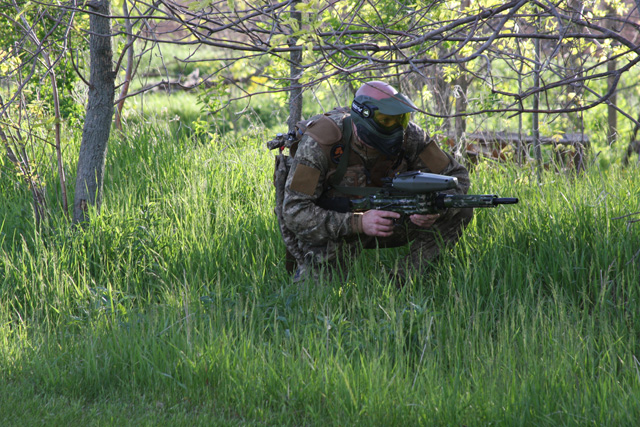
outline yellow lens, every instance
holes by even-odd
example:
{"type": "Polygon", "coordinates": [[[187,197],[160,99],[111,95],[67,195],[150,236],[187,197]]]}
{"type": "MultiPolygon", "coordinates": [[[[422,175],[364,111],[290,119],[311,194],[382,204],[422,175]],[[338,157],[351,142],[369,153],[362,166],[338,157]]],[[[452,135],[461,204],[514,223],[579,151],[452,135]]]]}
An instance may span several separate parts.
{"type": "Polygon", "coordinates": [[[398,126],[405,128],[408,124],[410,119],[410,113],[408,113],[397,115],[388,115],[381,113],[377,110],[375,110],[374,115],[374,120],[381,126],[388,129],[392,129],[398,126]]]}

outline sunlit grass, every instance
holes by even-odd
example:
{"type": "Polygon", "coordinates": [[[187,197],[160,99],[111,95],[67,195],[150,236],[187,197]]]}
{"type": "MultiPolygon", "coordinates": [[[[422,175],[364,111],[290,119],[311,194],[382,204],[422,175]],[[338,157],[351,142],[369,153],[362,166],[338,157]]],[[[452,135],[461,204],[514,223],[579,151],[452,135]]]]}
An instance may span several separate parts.
{"type": "Polygon", "coordinates": [[[284,250],[273,214],[272,157],[263,144],[268,137],[256,129],[244,135],[203,142],[177,136],[160,122],[151,122],[110,141],[103,210],[85,231],[73,230],[62,223],[34,234],[29,218],[28,193],[12,183],[8,170],[3,169],[2,199],[23,201],[0,209],[0,332],[0,421],[3,425],[56,424],[119,424],[422,425],[631,425],[640,416],[639,333],[640,226],[620,217],[638,211],[640,182],[634,170],[599,170],[596,162],[581,177],[545,172],[539,184],[534,168],[499,165],[476,167],[471,191],[520,197],[520,204],[479,212],[456,248],[443,256],[436,269],[399,291],[382,280],[381,265],[391,265],[406,249],[367,252],[355,262],[345,282],[293,286],[284,270],[284,250]]]}

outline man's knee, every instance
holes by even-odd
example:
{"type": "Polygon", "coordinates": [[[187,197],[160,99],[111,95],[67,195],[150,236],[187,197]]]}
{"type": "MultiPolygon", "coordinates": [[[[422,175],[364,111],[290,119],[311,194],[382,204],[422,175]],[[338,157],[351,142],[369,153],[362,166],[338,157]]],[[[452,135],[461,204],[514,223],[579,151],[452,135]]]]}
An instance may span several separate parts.
{"type": "Polygon", "coordinates": [[[473,208],[461,208],[456,211],[455,214],[445,216],[442,220],[437,222],[435,228],[441,232],[439,233],[446,233],[451,230],[463,230],[471,222],[473,218],[474,212],[473,208]]]}

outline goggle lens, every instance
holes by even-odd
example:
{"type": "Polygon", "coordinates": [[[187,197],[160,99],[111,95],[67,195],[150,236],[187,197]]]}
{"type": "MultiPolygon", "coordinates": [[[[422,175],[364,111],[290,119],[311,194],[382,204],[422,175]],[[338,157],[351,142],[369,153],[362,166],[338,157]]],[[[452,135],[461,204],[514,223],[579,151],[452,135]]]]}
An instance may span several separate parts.
{"type": "Polygon", "coordinates": [[[407,127],[410,121],[411,113],[406,113],[398,115],[387,115],[379,112],[379,110],[374,110],[374,121],[379,125],[387,129],[393,129],[399,126],[403,128],[407,127]]]}

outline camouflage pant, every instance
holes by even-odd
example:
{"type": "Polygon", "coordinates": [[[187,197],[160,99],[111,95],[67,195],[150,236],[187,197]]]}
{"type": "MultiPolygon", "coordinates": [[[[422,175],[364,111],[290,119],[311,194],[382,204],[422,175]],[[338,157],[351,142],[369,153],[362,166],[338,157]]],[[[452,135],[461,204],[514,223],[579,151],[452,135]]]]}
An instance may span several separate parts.
{"type": "Polygon", "coordinates": [[[420,273],[439,255],[442,249],[453,246],[459,239],[464,229],[469,223],[473,216],[473,209],[467,208],[448,213],[442,217],[429,229],[421,228],[412,223],[406,218],[396,226],[392,236],[383,238],[361,235],[352,238],[326,244],[322,246],[314,246],[298,242],[299,247],[304,256],[304,262],[300,264],[294,276],[295,282],[310,278],[319,279],[322,274],[346,276],[351,260],[359,254],[362,249],[374,249],[391,248],[410,245],[410,253],[398,263],[399,269],[396,273],[400,276],[405,276],[404,266],[408,266],[420,273]]]}

